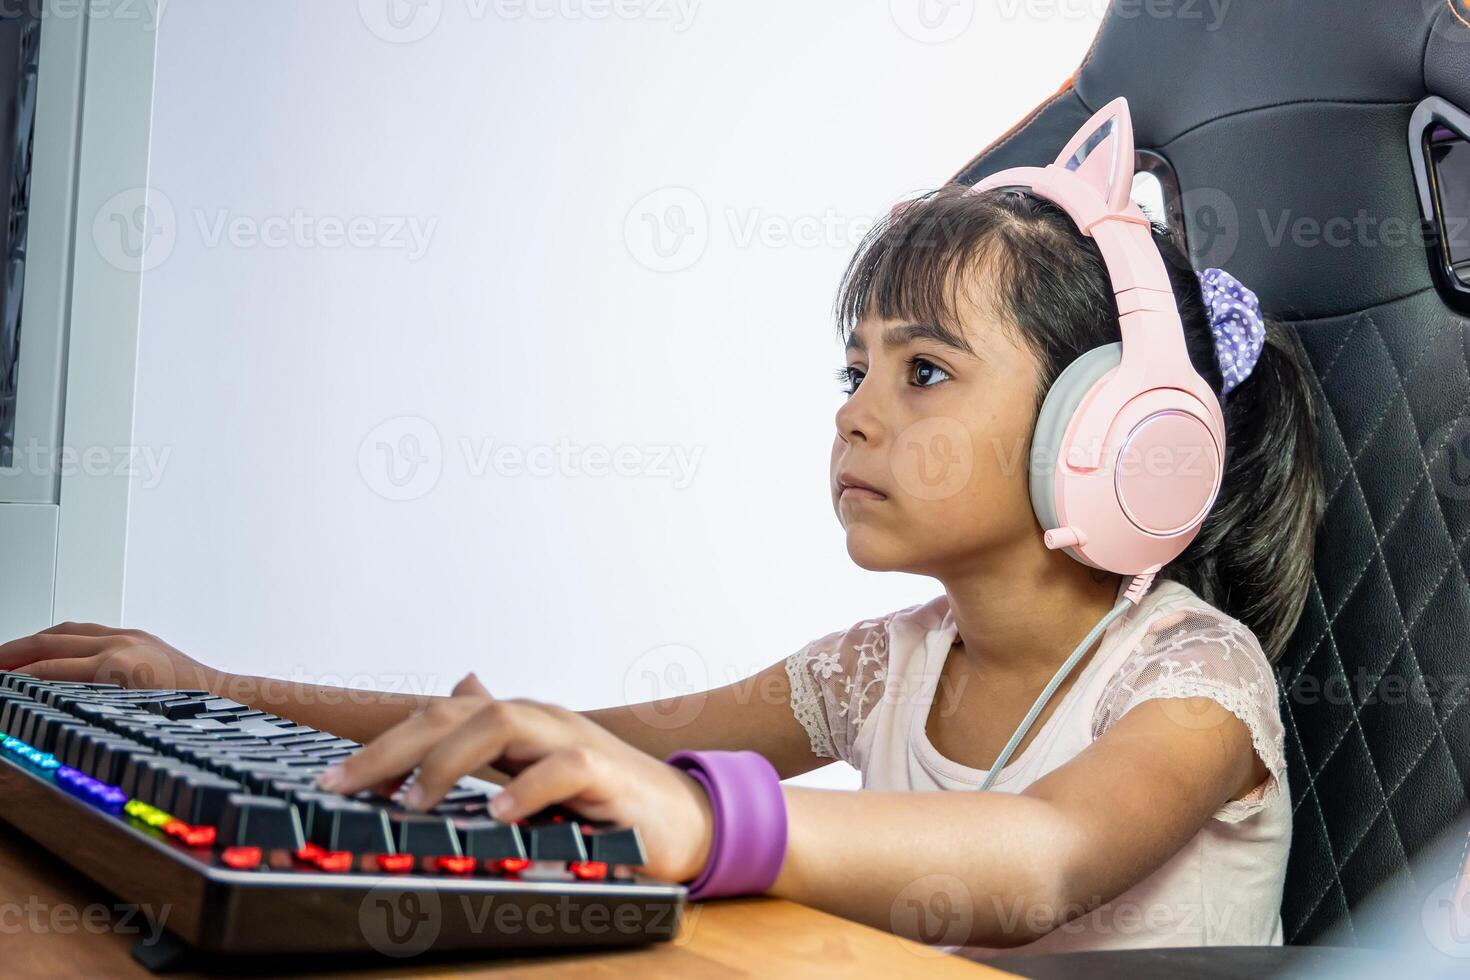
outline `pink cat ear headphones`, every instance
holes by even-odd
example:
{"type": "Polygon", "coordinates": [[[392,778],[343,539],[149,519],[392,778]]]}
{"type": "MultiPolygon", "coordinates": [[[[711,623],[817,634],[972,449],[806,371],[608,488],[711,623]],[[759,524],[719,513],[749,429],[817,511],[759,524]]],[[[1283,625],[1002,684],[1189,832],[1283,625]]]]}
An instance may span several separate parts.
{"type": "MultiPolygon", "coordinates": [[[[1185,550],[1209,513],[1221,485],[1225,445],[1224,417],[1214,391],[1189,360],[1175,298],[1148,219],[1131,199],[1134,145],[1127,99],[1118,97],[1094,114],[1047,167],[1017,167],[987,176],[964,193],[971,194],[1003,186],[1017,186],[1057,203],[1099,247],[1116,293],[1122,340],[1083,353],[1058,376],[1043,401],[1032,442],[1030,496],[1048,548],[1062,550],[1083,564],[1134,577],[1125,597],[1097,623],[1053,676],[992,765],[980,789],[988,791],[1056,689],[1111,622],[1143,597],[1158,570],[1185,550]]],[[[715,822],[709,862],[689,889],[693,899],[766,891],[776,879],[784,857],[787,833],[784,799],[775,769],[755,752],[682,752],[666,760],[693,775],[710,796],[715,822]]]]}
{"type": "Polygon", "coordinates": [[[1130,198],[1134,173],[1134,142],[1128,103],[1121,95],[1095,112],[1047,167],[1015,167],[986,176],[964,193],[968,194],[1014,185],[1058,204],[1099,247],[1116,293],[1122,341],[1089,350],[1066,367],[1048,391],[1038,415],[1031,453],[1030,496],[1048,548],[1062,550],[1084,564],[1124,575],[1152,575],[1189,546],[1213,505],[1221,484],[1225,446],[1225,423],[1216,393],[1190,362],[1174,294],[1147,217],[1130,198]]]}

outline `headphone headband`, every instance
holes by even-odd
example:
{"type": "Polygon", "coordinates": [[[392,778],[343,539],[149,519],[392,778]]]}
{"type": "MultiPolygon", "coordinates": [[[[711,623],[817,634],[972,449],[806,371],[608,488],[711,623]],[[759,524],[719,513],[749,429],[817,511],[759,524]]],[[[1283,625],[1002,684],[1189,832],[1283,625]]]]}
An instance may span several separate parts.
{"type": "Polygon", "coordinates": [[[1044,401],[1033,441],[1049,459],[1032,458],[1032,499],[1048,548],[1063,548],[1079,562],[1129,575],[1155,571],[1182,551],[1197,532],[1217,494],[1223,470],[1225,427],[1219,399],[1190,362],[1177,304],[1162,255],[1153,240],[1151,222],[1131,198],[1134,164],[1133,129],[1126,99],[1120,96],[1098,110],[1071,138],[1053,162],[1044,167],[1014,167],[986,176],[964,192],[966,196],[1005,186],[1018,186],[1057,204],[1099,248],[1114,289],[1122,342],[1090,351],[1062,373],[1044,401]],[[1125,453],[1169,453],[1174,467],[1163,474],[1125,471],[1119,461],[1125,453]],[[1184,456],[1203,457],[1196,470],[1184,470],[1184,456]]]}

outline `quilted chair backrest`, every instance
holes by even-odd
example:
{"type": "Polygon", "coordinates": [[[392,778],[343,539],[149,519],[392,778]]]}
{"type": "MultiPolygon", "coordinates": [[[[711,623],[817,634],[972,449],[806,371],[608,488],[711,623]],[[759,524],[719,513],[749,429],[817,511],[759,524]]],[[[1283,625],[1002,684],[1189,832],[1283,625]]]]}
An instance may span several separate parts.
{"type": "Polygon", "coordinates": [[[1181,223],[1194,267],[1224,266],[1257,292],[1266,311],[1288,322],[1304,344],[1319,400],[1326,504],[1306,610],[1278,667],[1294,815],[1293,845],[1282,911],[1287,943],[1371,941],[1355,928],[1354,912],[1367,896],[1387,881],[1425,896],[1444,879],[1442,835],[1464,817],[1470,781],[1470,581],[1465,570],[1470,528],[1470,315],[1435,275],[1424,240],[1410,148],[1410,116],[1428,95],[1470,112],[1470,0],[1235,0],[1224,5],[1181,2],[1113,3],[1081,67],[1062,87],[960,170],[953,179],[970,183],[1005,167],[1047,164],[1094,110],[1121,94],[1129,101],[1141,169],[1156,168],[1180,193],[1170,200],[1170,224],[1181,223]]]}

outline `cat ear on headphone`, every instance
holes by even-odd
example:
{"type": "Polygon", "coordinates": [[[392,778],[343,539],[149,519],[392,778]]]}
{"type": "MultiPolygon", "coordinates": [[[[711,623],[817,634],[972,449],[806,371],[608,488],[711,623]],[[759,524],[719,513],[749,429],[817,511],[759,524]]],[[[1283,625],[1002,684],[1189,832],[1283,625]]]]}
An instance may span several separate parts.
{"type": "Polygon", "coordinates": [[[1099,109],[1072,137],[1055,159],[1055,164],[1073,171],[1096,189],[1106,201],[1111,211],[1121,211],[1129,204],[1134,174],[1134,143],[1132,122],[1126,98],[1119,96],[1099,109]]]}

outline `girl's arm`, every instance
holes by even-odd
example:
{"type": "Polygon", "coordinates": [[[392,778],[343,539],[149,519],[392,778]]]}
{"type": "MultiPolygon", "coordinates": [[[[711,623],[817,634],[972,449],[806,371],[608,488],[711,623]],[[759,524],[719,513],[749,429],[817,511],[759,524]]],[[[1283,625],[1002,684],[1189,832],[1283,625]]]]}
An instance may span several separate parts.
{"type": "MultiPolygon", "coordinates": [[[[1179,850],[1227,801],[1244,796],[1268,777],[1244,723],[1213,700],[1191,698],[1140,703],[1079,755],[1018,794],[995,792],[838,792],[786,787],[789,821],[789,853],[772,893],[878,927],[932,942],[1004,946],[1024,944],[1114,898],[1148,876],[1179,850]],[[955,934],[935,938],[946,927],[955,934]]],[[[1134,908],[1122,913],[1142,917],[1152,910],[1134,908]]]]}
{"type": "MultiPolygon", "coordinates": [[[[850,792],[784,788],[789,817],[788,854],[772,893],[924,941],[995,946],[1022,945],[1123,892],[1163,864],[1229,800],[1243,796],[1267,776],[1244,723],[1212,700],[1193,698],[1142,702],[1080,754],[1018,795],[998,792],[850,792]],[[912,910],[935,910],[950,923],[938,937],[931,917],[912,910]]],[[[648,854],[648,871],[667,880],[692,880],[707,862],[713,829],[708,799],[692,777],[630,746],[587,718],[553,705],[491,698],[471,676],[449,698],[403,724],[322,775],[323,787],[345,794],[418,772],[405,802],[409,807],[430,808],[460,776],[488,763],[516,775],[491,803],[496,818],[518,820],[554,803],[565,803],[586,817],[640,827],[648,854]]]]}
{"type": "MultiPolygon", "coordinates": [[[[444,697],[361,690],[228,673],[203,665],[149,633],[90,624],[64,623],[37,634],[0,645],[0,670],[22,669],[44,679],[113,683],[132,688],[200,689],[354,741],[367,743],[444,697]]],[[[790,683],[781,661],[754,676],[717,689],[626,706],[587,711],[582,713],[636,748],[661,759],[681,749],[750,749],[765,755],[785,778],[829,762],[812,754],[808,737],[789,709],[790,683]]]]}
{"type": "Polygon", "coordinates": [[[833,761],[813,754],[810,737],[795,717],[790,707],[791,685],[782,660],[750,677],[712,690],[636,704],[581,712],[618,738],[661,760],[679,750],[753,750],[765,756],[783,779],[810,771],[833,761]]]}

